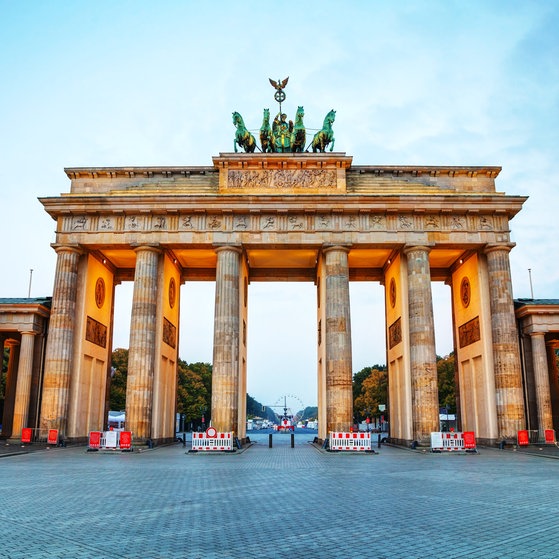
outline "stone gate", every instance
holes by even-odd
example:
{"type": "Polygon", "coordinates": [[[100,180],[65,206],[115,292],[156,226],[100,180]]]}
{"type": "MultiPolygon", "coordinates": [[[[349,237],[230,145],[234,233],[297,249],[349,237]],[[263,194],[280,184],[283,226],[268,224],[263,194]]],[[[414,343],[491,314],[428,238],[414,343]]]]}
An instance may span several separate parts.
{"type": "Polygon", "coordinates": [[[525,421],[521,366],[509,264],[510,222],[527,198],[499,193],[494,185],[501,168],[497,167],[357,166],[348,155],[335,153],[220,153],[208,167],[66,168],[71,184],[70,193],[39,199],[56,222],[57,263],[43,384],[40,426],[59,429],[67,439],[80,440],[104,426],[110,364],[115,284],[125,280],[134,280],[130,333],[126,419],[136,441],[173,439],[179,330],[180,284],[200,280],[215,281],[212,423],[220,431],[234,431],[242,440],[246,435],[247,308],[250,281],[308,281],[316,284],[319,438],[326,438],[329,431],[348,431],[352,422],[352,370],[349,286],[350,281],[378,281],[385,286],[385,323],[391,436],[399,442],[427,441],[431,432],[440,430],[431,282],[440,280],[451,285],[454,338],[458,369],[459,411],[462,429],[475,431],[479,440],[490,442],[514,437],[525,421]]]}

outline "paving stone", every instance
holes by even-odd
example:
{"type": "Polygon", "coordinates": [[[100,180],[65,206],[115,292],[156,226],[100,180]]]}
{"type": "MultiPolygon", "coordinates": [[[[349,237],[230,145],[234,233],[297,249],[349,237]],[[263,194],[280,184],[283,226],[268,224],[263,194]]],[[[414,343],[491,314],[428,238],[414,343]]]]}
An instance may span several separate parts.
{"type": "Polygon", "coordinates": [[[84,448],[66,448],[7,457],[0,459],[0,517],[3,527],[0,557],[16,559],[44,558],[235,559],[298,557],[328,559],[385,559],[466,558],[549,559],[559,557],[559,533],[556,528],[559,509],[559,461],[522,453],[483,449],[476,455],[446,455],[416,452],[384,446],[375,454],[324,453],[309,443],[309,435],[297,435],[292,449],[289,436],[274,435],[274,447],[269,450],[267,435],[255,436],[253,445],[242,452],[210,455],[187,453],[181,444],[135,453],[86,453],[84,448]]]}

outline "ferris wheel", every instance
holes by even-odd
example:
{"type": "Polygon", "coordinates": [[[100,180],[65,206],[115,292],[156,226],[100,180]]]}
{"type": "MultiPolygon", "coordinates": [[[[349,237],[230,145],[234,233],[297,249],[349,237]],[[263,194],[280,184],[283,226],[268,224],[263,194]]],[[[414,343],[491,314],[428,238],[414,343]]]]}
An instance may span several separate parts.
{"type": "Polygon", "coordinates": [[[293,421],[296,422],[300,419],[300,413],[304,412],[305,406],[302,400],[297,396],[293,394],[285,394],[276,400],[273,406],[271,406],[278,415],[282,415],[279,411],[279,408],[283,410],[283,416],[288,416],[292,417],[293,421]]]}

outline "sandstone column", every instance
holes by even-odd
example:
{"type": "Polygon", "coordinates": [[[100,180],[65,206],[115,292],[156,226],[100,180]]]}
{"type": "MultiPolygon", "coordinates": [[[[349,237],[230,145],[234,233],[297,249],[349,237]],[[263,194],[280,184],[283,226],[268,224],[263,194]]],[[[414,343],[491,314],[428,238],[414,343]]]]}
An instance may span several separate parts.
{"type": "Polygon", "coordinates": [[[408,282],[410,358],[412,401],[413,436],[415,440],[424,443],[430,442],[430,433],[439,431],[439,411],[435,340],[429,257],[430,248],[423,246],[405,247],[404,252],[407,258],[408,282]]]}
{"type": "Polygon", "coordinates": [[[353,419],[352,364],[350,309],[348,256],[349,248],[341,246],[334,246],[323,249],[325,261],[325,320],[326,396],[327,422],[327,435],[330,431],[341,432],[349,432],[353,419]]]}
{"type": "Polygon", "coordinates": [[[550,396],[552,403],[552,418],[554,427],[556,427],[559,423],[558,419],[559,411],[555,409],[553,404],[559,401],[559,369],[555,349],[559,347],[559,340],[549,340],[546,345],[547,356],[547,360],[549,371],[550,396]]]}
{"type": "Polygon", "coordinates": [[[545,439],[545,429],[553,429],[552,411],[550,390],[549,373],[547,362],[547,355],[545,341],[545,336],[543,332],[530,333],[532,346],[532,355],[536,395],[538,420],[539,438],[542,443],[545,439]]]}
{"type": "Polygon", "coordinates": [[[512,245],[496,245],[486,247],[490,301],[491,321],[498,424],[500,438],[516,439],[518,430],[523,429],[525,421],[519,346],[514,310],[509,255],[512,245]]]}
{"type": "Polygon", "coordinates": [[[212,380],[212,407],[211,411],[212,425],[218,432],[236,431],[238,415],[240,316],[239,304],[240,290],[240,268],[241,248],[234,246],[222,246],[216,248],[217,258],[214,327],[214,338],[212,380]]]}
{"type": "Polygon", "coordinates": [[[7,367],[5,390],[4,406],[2,420],[2,435],[6,437],[17,436],[17,432],[12,430],[15,400],[17,377],[17,372],[20,350],[20,342],[14,339],[7,339],[4,345],[9,348],[9,355],[7,367]]]}
{"type": "Polygon", "coordinates": [[[34,342],[35,332],[22,332],[22,337],[19,360],[13,419],[12,434],[15,437],[19,437],[23,428],[28,427],[27,423],[28,417],[33,366],[34,342]]]}
{"type": "Polygon", "coordinates": [[[55,249],[58,254],[45,359],[40,424],[41,429],[58,429],[61,437],[65,437],[68,411],[68,400],[73,361],[74,335],[76,324],[76,305],[78,281],[78,265],[81,253],[78,248],[69,246],[56,246],[55,249]]]}
{"type": "Polygon", "coordinates": [[[157,292],[160,251],[157,247],[143,245],[135,248],[136,260],[131,318],[127,385],[126,396],[126,429],[132,432],[135,441],[145,441],[151,437],[151,428],[153,393],[153,381],[155,358],[157,314],[157,292]]]}

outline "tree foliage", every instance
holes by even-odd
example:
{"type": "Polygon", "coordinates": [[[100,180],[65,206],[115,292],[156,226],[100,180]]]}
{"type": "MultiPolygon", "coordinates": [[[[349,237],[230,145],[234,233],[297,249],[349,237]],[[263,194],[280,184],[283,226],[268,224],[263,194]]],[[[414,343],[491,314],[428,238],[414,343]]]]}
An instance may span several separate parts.
{"type": "MultiPolygon", "coordinates": [[[[357,421],[362,421],[369,417],[378,417],[380,414],[379,405],[387,405],[388,393],[388,374],[385,366],[376,365],[373,367],[366,367],[354,375],[353,394],[354,392],[354,416],[357,421]]],[[[386,416],[386,411],[382,413],[386,416]]]]}
{"type": "Polygon", "coordinates": [[[5,393],[7,377],[7,371],[9,356],[9,350],[6,346],[3,351],[1,368],[0,371],[0,399],[3,399],[5,397],[5,393]]]}
{"type": "Polygon", "coordinates": [[[448,409],[448,413],[456,413],[456,393],[455,370],[455,359],[454,352],[445,357],[441,357],[437,356],[438,398],[439,396],[439,407],[444,407],[448,409]]]}
{"type": "Polygon", "coordinates": [[[185,419],[187,423],[200,424],[203,415],[206,424],[208,424],[211,417],[211,396],[212,392],[211,388],[212,368],[211,364],[198,362],[189,364],[179,358],[178,364],[177,407],[177,413],[185,414],[185,419]]]}
{"type": "Polygon", "coordinates": [[[318,418],[318,407],[316,406],[306,406],[303,411],[302,409],[301,417],[301,421],[310,420],[314,420],[318,418]]]}
{"type": "MultiPolygon", "coordinates": [[[[353,376],[354,415],[357,421],[363,421],[368,416],[374,417],[379,415],[378,404],[388,404],[388,374],[386,365],[375,365],[371,367],[366,367],[353,376]]],[[[445,357],[437,357],[437,367],[438,387],[439,407],[446,407],[449,413],[456,413],[456,392],[455,369],[455,358],[453,353],[445,357]]],[[[389,410],[389,406],[384,413],[385,417],[389,410]]]]}
{"type": "Polygon", "coordinates": [[[109,409],[117,411],[125,409],[126,397],[126,389],[128,365],[128,349],[116,348],[112,354],[112,362],[111,377],[109,393],[109,409]]]}

